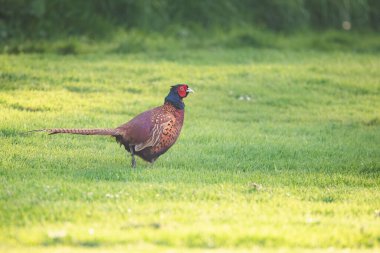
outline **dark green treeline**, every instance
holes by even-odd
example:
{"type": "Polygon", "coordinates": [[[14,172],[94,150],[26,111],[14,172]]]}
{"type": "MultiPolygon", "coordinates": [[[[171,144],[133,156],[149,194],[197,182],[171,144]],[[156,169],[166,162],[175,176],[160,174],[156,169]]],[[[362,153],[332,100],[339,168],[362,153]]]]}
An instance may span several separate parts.
{"type": "Polygon", "coordinates": [[[199,29],[227,29],[239,26],[251,26],[255,28],[286,32],[290,32],[303,29],[342,29],[359,31],[364,30],[380,30],[380,0],[374,0],[236,0],[99,0],[0,0],[0,39],[19,38],[49,38],[64,35],[84,35],[94,37],[104,36],[118,28],[137,29],[152,31],[162,31],[173,27],[199,29]]]}

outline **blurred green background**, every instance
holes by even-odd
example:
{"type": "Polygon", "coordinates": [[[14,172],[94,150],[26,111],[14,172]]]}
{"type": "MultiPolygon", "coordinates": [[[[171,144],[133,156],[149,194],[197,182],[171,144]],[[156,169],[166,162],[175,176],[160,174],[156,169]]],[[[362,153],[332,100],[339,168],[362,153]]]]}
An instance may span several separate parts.
{"type": "Polygon", "coordinates": [[[57,39],[69,36],[100,40],[108,40],[121,31],[130,31],[153,32],[178,37],[206,36],[211,32],[225,32],[237,29],[245,29],[264,30],[288,34],[302,31],[341,30],[360,32],[380,31],[380,0],[274,0],[265,1],[257,0],[195,0],[191,1],[181,0],[114,0],[110,1],[100,0],[0,0],[0,36],[1,44],[11,41],[15,41],[57,39]]]}

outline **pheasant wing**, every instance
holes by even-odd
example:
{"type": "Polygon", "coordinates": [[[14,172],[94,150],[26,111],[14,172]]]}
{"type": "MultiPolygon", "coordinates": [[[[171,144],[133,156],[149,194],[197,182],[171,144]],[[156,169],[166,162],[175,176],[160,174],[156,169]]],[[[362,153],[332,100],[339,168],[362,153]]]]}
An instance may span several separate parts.
{"type": "Polygon", "coordinates": [[[145,141],[136,145],[135,146],[135,151],[137,152],[144,149],[144,148],[154,146],[158,143],[163,134],[164,134],[170,130],[173,126],[174,125],[176,120],[173,114],[169,113],[163,113],[161,112],[154,115],[153,114],[152,120],[153,126],[149,134],[149,138],[145,141]]]}

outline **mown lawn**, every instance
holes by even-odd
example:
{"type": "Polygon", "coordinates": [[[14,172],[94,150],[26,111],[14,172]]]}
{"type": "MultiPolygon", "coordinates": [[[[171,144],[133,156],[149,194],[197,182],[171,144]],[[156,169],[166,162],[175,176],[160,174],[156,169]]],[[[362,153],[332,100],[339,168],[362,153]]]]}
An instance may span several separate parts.
{"type": "Polygon", "coordinates": [[[338,252],[349,248],[356,251],[372,252],[380,249],[380,59],[378,54],[347,52],[324,52],[288,50],[220,49],[194,51],[143,53],[124,55],[111,54],[67,55],[0,55],[0,252],[23,252],[163,252],[175,248],[178,252],[227,251],[273,251],[300,252],[308,250],[338,252]],[[187,97],[185,122],[181,136],[175,146],[152,166],[139,159],[137,170],[130,169],[130,159],[112,138],[97,136],[47,135],[43,133],[24,134],[28,130],[59,127],[115,127],[127,121],[135,115],[162,103],[170,85],[185,82],[197,92],[187,97]]]}

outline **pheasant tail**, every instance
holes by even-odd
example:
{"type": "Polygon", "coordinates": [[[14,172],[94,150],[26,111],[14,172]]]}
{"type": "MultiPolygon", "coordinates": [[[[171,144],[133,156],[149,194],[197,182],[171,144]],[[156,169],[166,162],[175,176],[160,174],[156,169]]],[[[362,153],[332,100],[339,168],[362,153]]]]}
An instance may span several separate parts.
{"type": "Polygon", "coordinates": [[[108,129],[73,129],[57,128],[53,128],[55,129],[51,129],[33,130],[36,132],[46,132],[50,134],[50,135],[54,134],[58,134],[62,133],[69,134],[90,135],[108,135],[113,136],[118,135],[118,131],[115,129],[110,128],[108,129]]]}

